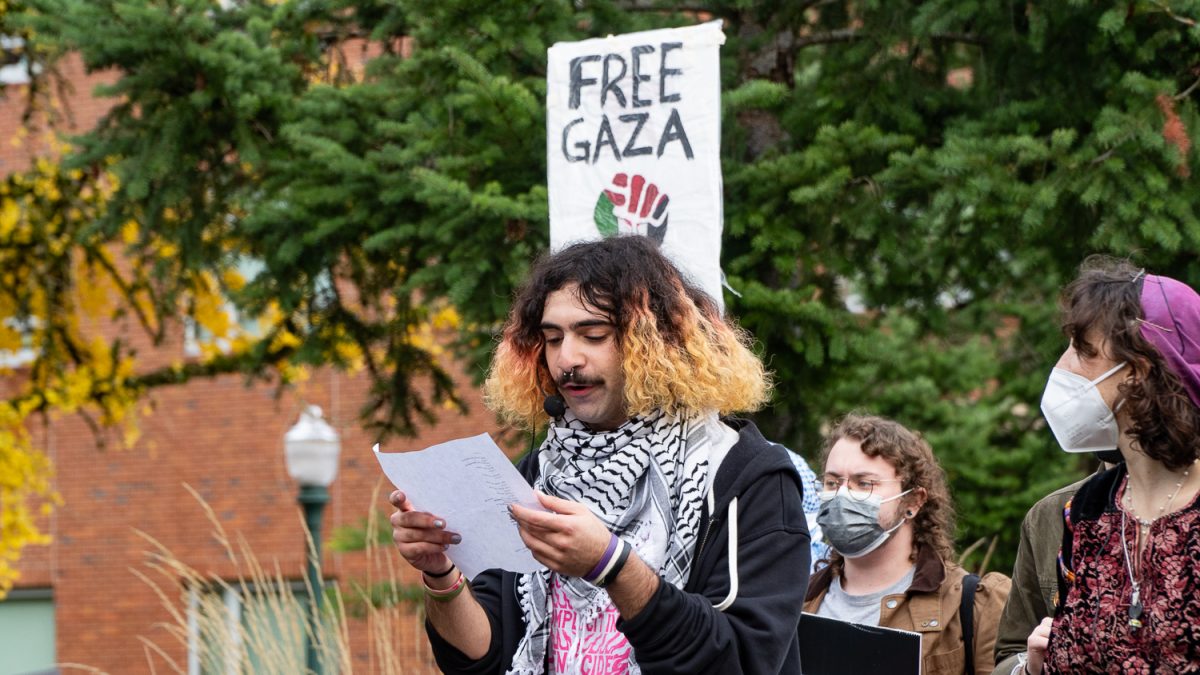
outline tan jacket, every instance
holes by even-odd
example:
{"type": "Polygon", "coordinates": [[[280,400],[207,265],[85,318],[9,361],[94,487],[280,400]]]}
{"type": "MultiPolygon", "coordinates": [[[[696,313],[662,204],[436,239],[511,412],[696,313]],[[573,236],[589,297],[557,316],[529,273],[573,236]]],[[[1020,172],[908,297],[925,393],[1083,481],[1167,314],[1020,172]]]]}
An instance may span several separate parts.
{"type": "MultiPolygon", "coordinates": [[[[970,671],[979,675],[991,675],[994,664],[993,650],[1000,616],[1010,589],[1011,580],[1006,576],[995,571],[982,576],[976,592],[974,624],[974,667],[972,671],[966,669],[962,630],[958,615],[961,602],[962,579],[968,572],[954,563],[945,563],[930,549],[921,546],[918,551],[913,581],[905,593],[885,596],[881,601],[880,626],[919,632],[922,636],[923,675],[961,675],[970,671]]],[[[815,573],[810,583],[803,611],[813,613],[817,611],[832,580],[831,568],[826,567],[815,573]]]]}

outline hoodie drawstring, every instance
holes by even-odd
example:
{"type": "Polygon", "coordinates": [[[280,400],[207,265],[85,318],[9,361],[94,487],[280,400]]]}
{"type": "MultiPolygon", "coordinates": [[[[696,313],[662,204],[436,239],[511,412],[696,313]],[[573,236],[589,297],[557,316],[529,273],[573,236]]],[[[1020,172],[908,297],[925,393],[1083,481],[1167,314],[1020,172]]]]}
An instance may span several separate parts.
{"type": "MultiPolygon", "coordinates": [[[[719,611],[724,611],[734,603],[737,597],[739,587],[738,566],[738,499],[735,495],[728,506],[728,538],[727,547],[728,573],[730,581],[730,591],[724,600],[713,606],[719,611]]],[[[714,491],[710,488],[707,495],[707,512],[713,515],[715,507],[715,500],[714,491]]]]}

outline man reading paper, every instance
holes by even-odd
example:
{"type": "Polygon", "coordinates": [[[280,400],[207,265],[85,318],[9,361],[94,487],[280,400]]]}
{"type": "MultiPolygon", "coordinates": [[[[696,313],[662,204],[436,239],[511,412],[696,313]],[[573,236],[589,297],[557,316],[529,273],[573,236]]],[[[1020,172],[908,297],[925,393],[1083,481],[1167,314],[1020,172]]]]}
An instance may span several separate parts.
{"type": "Polygon", "coordinates": [[[493,569],[466,580],[444,553],[461,540],[454,523],[414,510],[401,492],[392,493],[394,538],[403,557],[422,573],[426,589],[427,629],[439,667],[453,673],[799,673],[797,630],[809,566],[809,543],[800,482],[785,449],[766,440],[752,423],[720,416],[759,408],[768,398],[770,383],[760,360],[748,348],[749,336],[723,318],[711,298],[687,282],[649,239],[631,235],[571,246],[539,261],[514,302],[485,387],[486,400],[506,421],[528,428],[550,422],[545,442],[519,464],[548,512],[512,507],[523,540],[547,570],[522,575],[493,569]]]}

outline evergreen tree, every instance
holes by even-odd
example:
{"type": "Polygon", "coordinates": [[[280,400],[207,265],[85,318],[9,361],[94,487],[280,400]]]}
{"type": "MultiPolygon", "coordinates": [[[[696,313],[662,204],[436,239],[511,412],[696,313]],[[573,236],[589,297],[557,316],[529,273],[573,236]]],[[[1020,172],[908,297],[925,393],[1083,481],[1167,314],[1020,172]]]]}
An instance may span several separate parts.
{"type": "MultiPolygon", "coordinates": [[[[113,284],[126,296],[121,308],[159,340],[181,305],[216,336],[230,332],[212,309],[214,297],[231,296],[242,311],[269,317],[269,331],[181,369],[139,370],[126,344],[109,344],[109,363],[131,362],[74,403],[134,400],[146,388],[233,370],[262,375],[325,362],[368,370],[375,388],[363,420],[383,433],[408,432],[456,396],[429,331],[451,325],[457,350],[480,377],[513,288],[547,242],[544,133],[545,49],[555,42],[722,18],[728,40],[723,49],[725,215],[723,265],[738,296],[727,296],[729,311],[756,335],[778,381],[775,404],[757,416],[765,429],[815,461],[823,427],[851,408],[886,415],[926,432],[949,474],[961,516],[961,544],[998,536],[994,569],[1010,565],[1022,513],[1036,498],[1089,468],[1058,451],[1037,410],[1046,374],[1065,343],[1055,324],[1055,294],[1089,252],[1129,255],[1153,270],[1200,285],[1200,237],[1191,146],[1197,124],[1200,2],[1059,3],[726,1],[674,5],[639,1],[488,3],[464,0],[410,1],[25,0],[28,6],[9,18],[50,58],[77,51],[90,69],[115,69],[122,77],[104,92],[119,104],[62,159],[67,194],[54,214],[22,211],[26,228],[59,216],[68,247],[93,253],[117,244],[137,265],[113,284]],[[377,50],[362,72],[346,66],[358,39],[377,50]],[[261,261],[265,271],[246,279],[232,272],[246,258],[261,261]],[[83,195],[103,195],[87,214],[67,203],[83,195]],[[428,398],[414,383],[433,382],[428,398]]],[[[97,357],[72,347],[76,332],[36,330],[44,376],[8,402],[39,400],[97,357]]],[[[75,269],[39,292],[71,307],[67,291],[85,272],[75,269]]],[[[13,301],[0,307],[13,316],[38,314],[37,306],[13,301]]]]}

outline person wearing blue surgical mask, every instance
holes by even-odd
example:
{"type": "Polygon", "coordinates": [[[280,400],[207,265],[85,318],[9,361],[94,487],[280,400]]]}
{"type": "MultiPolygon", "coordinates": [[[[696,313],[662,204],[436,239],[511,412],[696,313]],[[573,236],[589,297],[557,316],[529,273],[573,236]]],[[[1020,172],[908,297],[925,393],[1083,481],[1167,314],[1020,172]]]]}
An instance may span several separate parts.
{"type": "Polygon", "coordinates": [[[811,576],[804,611],[844,621],[921,632],[923,674],[930,675],[990,674],[994,665],[993,651],[1000,615],[1011,587],[1009,578],[994,571],[979,579],[973,600],[973,629],[968,640],[959,615],[967,571],[953,562],[954,514],[945,476],[927,442],[920,435],[891,420],[872,416],[850,415],[839,422],[825,440],[818,521],[832,549],[828,565],[811,576]]]}

